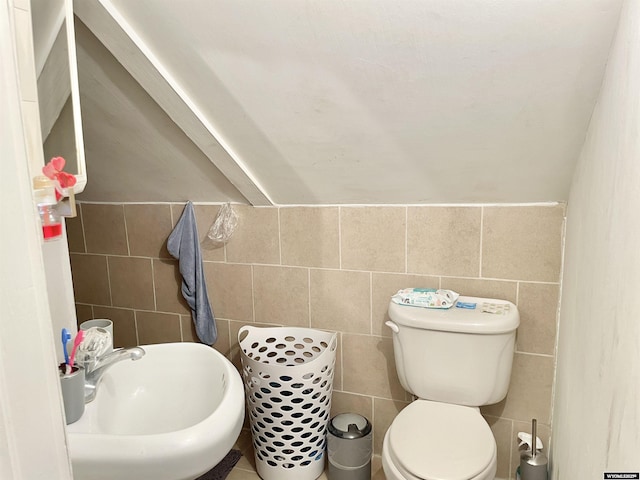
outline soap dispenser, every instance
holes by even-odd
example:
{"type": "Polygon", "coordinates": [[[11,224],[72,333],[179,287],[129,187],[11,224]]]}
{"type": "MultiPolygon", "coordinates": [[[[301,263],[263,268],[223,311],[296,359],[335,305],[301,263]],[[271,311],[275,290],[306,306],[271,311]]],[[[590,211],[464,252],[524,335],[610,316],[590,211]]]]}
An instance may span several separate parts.
{"type": "Polygon", "coordinates": [[[38,210],[41,222],[42,231],[44,240],[47,241],[58,239],[62,236],[62,220],[56,208],[57,203],[55,191],[55,187],[53,181],[45,176],[38,176],[33,179],[34,197],[38,210]]]}

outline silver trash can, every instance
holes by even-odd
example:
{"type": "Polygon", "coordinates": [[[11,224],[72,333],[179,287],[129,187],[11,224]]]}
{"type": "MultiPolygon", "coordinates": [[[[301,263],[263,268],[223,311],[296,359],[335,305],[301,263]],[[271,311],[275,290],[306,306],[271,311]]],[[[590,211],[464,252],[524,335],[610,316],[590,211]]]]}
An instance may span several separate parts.
{"type": "Polygon", "coordinates": [[[329,421],[327,442],[329,471],[328,476],[329,480],[370,480],[371,476],[372,441],[372,428],[370,422],[363,416],[352,413],[344,413],[335,416],[329,421]]]}

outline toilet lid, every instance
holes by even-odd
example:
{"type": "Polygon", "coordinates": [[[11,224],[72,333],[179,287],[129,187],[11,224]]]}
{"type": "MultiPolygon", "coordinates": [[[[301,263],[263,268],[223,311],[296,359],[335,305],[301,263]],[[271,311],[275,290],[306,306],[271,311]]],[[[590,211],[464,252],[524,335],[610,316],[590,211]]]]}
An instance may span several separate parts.
{"type": "Polygon", "coordinates": [[[478,411],[470,407],[461,406],[421,400],[417,400],[405,408],[394,420],[389,430],[389,450],[396,463],[415,477],[427,480],[443,479],[452,480],[469,480],[483,472],[489,465],[496,454],[496,443],[490,428],[478,411]]]}

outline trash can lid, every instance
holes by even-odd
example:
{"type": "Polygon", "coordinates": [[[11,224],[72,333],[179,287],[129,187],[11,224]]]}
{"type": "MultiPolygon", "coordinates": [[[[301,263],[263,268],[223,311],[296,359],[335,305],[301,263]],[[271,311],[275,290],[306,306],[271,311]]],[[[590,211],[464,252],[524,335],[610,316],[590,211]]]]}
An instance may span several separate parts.
{"type": "Polygon", "coordinates": [[[369,421],[363,416],[353,413],[343,413],[333,417],[330,422],[328,427],[329,433],[339,438],[352,439],[360,438],[368,435],[371,431],[372,427],[369,421]]]}

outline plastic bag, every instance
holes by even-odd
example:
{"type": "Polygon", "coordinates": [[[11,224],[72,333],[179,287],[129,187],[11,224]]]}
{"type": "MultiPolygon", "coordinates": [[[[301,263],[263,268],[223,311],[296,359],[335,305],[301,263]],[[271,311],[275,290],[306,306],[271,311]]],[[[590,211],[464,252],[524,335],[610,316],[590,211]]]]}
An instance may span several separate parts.
{"type": "Polygon", "coordinates": [[[230,238],[234,232],[237,226],[238,218],[230,203],[224,203],[221,207],[214,221],[207,234],[208,239],[217,244],[225,244],[230,238]]]}

